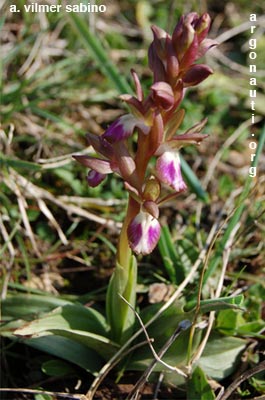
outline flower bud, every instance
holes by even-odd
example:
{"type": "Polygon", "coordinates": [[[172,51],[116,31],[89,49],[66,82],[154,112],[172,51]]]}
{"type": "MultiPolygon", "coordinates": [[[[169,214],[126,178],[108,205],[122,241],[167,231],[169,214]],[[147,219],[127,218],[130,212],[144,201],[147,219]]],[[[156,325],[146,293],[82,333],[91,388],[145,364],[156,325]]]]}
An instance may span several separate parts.
{"type": "Polygon", "coordinates": [[[115,144],[114,148],[115,152],[115,161],[117,164],[121,177],[131,185],[137,188],[139,188],[139,183],[136,172],[136,165],[134,160],[130,154],[127,147],[125,143],[121,142],[115,144]]]}
{"type": "Polygon", "coordinates": [[[133,78],[136,90],[137,96],[138,101],[142,102],[144,95],[143,97],[143,92],[141,84],[138,76],[136,72],[132,69],[131,68],[131,73],[133,78]]]}
{"type": "Polygon", "coordinates": [[[154,179],[153,177],[148,179],[145,185],[143,193],[143,197],[145,200],[156,201],[158,198],[160,194],[160,189],[161,189],[159,181],[155,178],[154,179]]]}
{"type": "Polygon", "coordinates": [[[193,22],[197,15],[196,13],[190,13],[185,16],[186,17],[181,18],[174,31],[172,37],[172,42],[176,52],[178,59],[179,63],[180,62],[183,56],[188,49],[192,43],[195,37],[195,32],[193,24],[193,22]]]}
{"type": "Polygon", "coordinates": [[[166,56],[166,71],[168,75],[169,80],[171,84],[174,83],[174,82],[177,77],[179,73],[179,64],[178,59],[176,55],[175,51],[173,47],[172,40],[169,38],[168,37],[166,44],[167,53],[166,56]]]}
{"type": "Polygon", "coordinates": [[[208,13],[204,13],[198,20],[195,26],[195,30],[197,34],[199,43],[205,38],[210,28],[211,19],[208,13]]]}
{"type": "Polygon", "coordinates": [[[189,47],[184,53],[180,63],[180,68],[181,70],[185,70],[192,65],[197,58],[198,56],[198,40],[196,36],[195,36],[193,41],[191,45],[189,47]]]}
{"type": "Polygon", "coordinates": [[[155,49],[154,42],[152,42],[149,48],[148,53],[148,63],[150,68],[153,72],[154,76],[154,82],[161,81],[165,81],[166,79],[166,73],[165,68],[163,63],[158,56],[155,49]]]}
{"type": "Polygon", "coordinates": [[[154,46],[154,48],[157,54],[161,61],[165,60],[166,56],[166,40],[169,35],[162,29],[154,25],[151,28],[153,32],[154,38],[154,42],[153,40],[154,46]]]}
{"type": "Polygon", "coordinates": [[[186,73],[183,77],[183,82],[185,87],[193,86],[196,85],[206,79],[209,75],[213,73],[212,69],[206,65],[202,64],[196,64],[191,67],[186,73]]]}

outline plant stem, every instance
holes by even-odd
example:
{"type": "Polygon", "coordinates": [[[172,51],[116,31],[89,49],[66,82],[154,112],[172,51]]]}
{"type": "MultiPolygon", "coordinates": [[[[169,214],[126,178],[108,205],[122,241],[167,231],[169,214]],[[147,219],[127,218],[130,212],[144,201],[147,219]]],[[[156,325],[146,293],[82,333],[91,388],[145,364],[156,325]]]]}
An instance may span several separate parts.
{"type": "Polygon", "coordinates": [[[128,242],[127,229],[131,220],[139,211],[139,205],[130,195],[126,215],[121,231],[117,248],[116,261],[115,269],[109,282],[107,294],[106,309],[108,320],[110,327],[110,333],[112,340],[120,344],[122,344],[131,336],[134,324],[134,314],[128,305],[121,300],[120,295],[122,295],[134,308],[136,299],[137,267],[136,259],[132,253],[128,242]]]}
{"type": "Polygon", "coordinates": [[[128,202],[127,211],[120,234],[117,248],[117,252],[116,259],[119,264],[124,267],[125,267],[130,259],[132,253],[130,248],[129,245],[127,234],[127,229],[130,222],[137,214],[139,211],[139,205],[130,195],[128,202]]]}

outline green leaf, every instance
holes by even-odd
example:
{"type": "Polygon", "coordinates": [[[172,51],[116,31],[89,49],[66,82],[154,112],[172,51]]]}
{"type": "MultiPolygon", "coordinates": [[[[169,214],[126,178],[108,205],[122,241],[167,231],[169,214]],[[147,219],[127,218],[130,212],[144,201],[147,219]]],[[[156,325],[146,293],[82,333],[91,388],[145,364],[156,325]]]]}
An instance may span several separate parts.
{"type": "Polygon", "coordinates": [[[43,363],[41,368],[44,373],[50,376],[63,376],[74,373],[74,370],[69,363],[67,363],[61,360],[57,360],[53,359],[55,360],[50,360],[43,363]]]}
{"type": "Polygon", "coordinates": [[[38,393],[39,394],[35,394],[34,397],[35,400],[53,400],[53,397],[48,394],[44,394],[38,393]]]}
{"type": "Polygon", "coordinates": [[[64,300],[60,298],[49,295],[38,295],[30,293],[26,293],[22,294],[8,294],[7,298],[2,303],[2,314],[5,319],[18,318],[23,318],[28,317],[37,316],[44,312],[48,312],[56,307],[61,306],[68,304],[72,304],[68,301],[64,300]]]}
{"type": "MultiPolygon", "coordinates": [[[[70,339],[83,345],[96,351],[100,356],[106,360],[109,360],[115,353],[119,349],[118,345],[111,341],[106,337],[99,335],[86,331],[75,330],[69,329],[61,330],[63,329],[50,329],[47,333],[51,332],[53,334],[70,339]]],[[[46,335],[46,331],[42,334],[46,335]]]]}
{"type": "Polygon", "coordinates": [[[42,169],[43,168],[39,165],[35,163],[22,160],[14,158],[11,158],[6,156],[1,153],[0,154],[0,169],[4,167],[4,166],[9,167],[11,167],[18,170],[23,169],[27,169],[33,171],[38,171],[42,169]]]}
{"type": "Polygon", "coordinates": [[[197,367],[193,372],[191,377],[192,378],[188,380],[187,391],[187,400],[193,400],[197,399],[204,400],[214,400],[215,396],[211,388],[203,371],[200,367],[197,367]]]}
{"type": "Polygon", "coordinates": [[[65,338],[70,340],[95,351],[105,359],[108,360],[117,350],[118,346],[109,340],[106,336],[108,333],[108,327],[104,318],[101,314],[94,310],[80,305],[71,304],[60,307],[45,315],[15,330],[14,335],[22,337],[27,337],[31,336],[32,339],[39,337],[53,336],[65,338]]]}
{"type": "Polygon", "coordinates": [[[75,364],[89,372],[95,375],[103,365],[103,361],[101,357],[94,351],[79,343],[73,341],[67,338],[62,337],[54,335],[49,335],[36,338],[22,340],[25,344],[37,349],[43,351],[52,355],[63,359],[75,364]]]}
{"type": "Polygon", "coordinates": [[[232,335],[236,333],[239,326],[245,323],[245,320],[239,312],[235,312],[234,310],[222,310],[224,311],[220,311],[218,315],[217,320],[216,328],[220,333],[228,335],[232,335]]]}
{"type": "Polygon", "coordinates": [[[250,336],[259,338],[263,340],[264,340],[264,337],[263,332],[265,328],[265,321],[263,320],[255,320],[257,321],[248,322],[237,327],[237,334],[239,335],[246,336],[250,336]]]}
{"type": "Polygon", "coordinates": [[[198,364],[208,376],[214,379],[219,380],[223,379],[232,374],[236,368],[239,362],[239,357],[241,353],[245,348],[247,343],[245,340],[233,337],[226,337],[219,335],[212,335],[208,341],[204,351],[198,363],[198,364]]]}
{"type": "Polygon", "coordinates": [[[58,308],[36,320],[29,323],[15,331],[15,334],[23,336],[34,335],[44,332],[50,331],[54,329],[69,330],[78,330],[85,331],[105,336],[108,328],[104,317],[98,312],[90,308],[87,308],[81,305],[72,304],[68,304],[58,308]]]}
{"type": "MultiPolygon", "coordinates": [[[[215,299],[211,299],[203,300],[200,303],[200,309],[201,313],[206,313],[211,311],[215,311],[229,309],[236,309],[245,310],[242,307],[244,300],[244,296],[242,295],[237,295],[239,296],[227,297],[220,297],[215,299]]],[[[196,308],[197,300],[192,300],[185,305],[184,310],[186,311],[190,311],[196,308]]]]}
{"type": "Polygon", "coordinates": [[[0,325],[0,336],[7,337],[11,338],[9,339],[14,339],[14,331],[19,328],[25,324],[25,321],[20,319],[16,319],[9,322],[2,321],[0,325]]]}
{"type": "Polygon", "coordinates": [[[265,326],[265,322],[261,320],[257,320],[249,322],[246,322],[245,318],[243,318],[242,313],[237,312],[233,310],[224,310],[220,312],[219,311],[216,323],[216,329],[221,333],[227,335],[233,335],[248,336],[264,338],[261,333],[265,326]]]}
{"type": "MultiPolygon", "coordinates": [[[[249,379],[249,383],[254,387],[256,391],[262,394],[265,394],[265,373],[264,371],[259,374],[258,373],[255,377],[251,377],[251,379],[249,379]]],[[[261,398],[260,396],[260,400],[262,400],[261,398]]]]}
{"type": "Polygon", "coordinates": [[[133,307],[135,306],[136,296],[137,270],[137,262],[135,256],[131,254],[129,261],[129,265],[124,267],[116,262],[116,266],[108,287],[106,304],[107,310],[107,316],[111,329],[111,338],[116,342],[120,344],[125,342],[131,335],[135,319],[135,315],[128,305],[121,299],[120,295],[122,295],[129,303],[133,307]]]}

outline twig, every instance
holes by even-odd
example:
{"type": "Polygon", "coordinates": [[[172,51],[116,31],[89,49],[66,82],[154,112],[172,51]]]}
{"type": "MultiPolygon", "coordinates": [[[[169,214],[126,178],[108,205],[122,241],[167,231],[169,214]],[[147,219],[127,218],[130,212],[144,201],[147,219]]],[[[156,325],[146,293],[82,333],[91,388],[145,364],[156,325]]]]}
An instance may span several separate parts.
{"type": "MultiPolygon", "coordinates": [[[[231,69],[241,73],[249,75],[250,73],[248,68],[238,63],[233,61],[223,54],[218,48],[213,48],[210,55],[221,61],[224,65],[226,65],[231,69]]],[[[223,33],[215,38],[215,39],[219,44],[223,43],[237,35],[246,31],[253,25],[253,21],[247,21],[238,26],[235,27],[223,33]]],[[[264,15],[255,21],[255,25],[260,27],[264,26],[265,20],[264,15]]],[[[260,77],[265,76],[265,71],[257,71],[256,75],[260,77]]]]}
{"type": "Polygon", "coordinates": [[[84,395],[80,394],[75,394],[60,392],[56,392],[39,390],[35,389],[19,388],[0,388],[0,392],[9,392],[35,394],[44,394],[53,396],[66,398],[71,399],[85,400],[85,399],[84,395]]]}
{"type": "Polygon", "coordinates": [[[64,245],[68,245],[68,241],[62,230],[60,226],[56,220],[44,201],[45,200],[39,199],[37,199],[38,205],[40,210],[46,217],[50,222],[52,226],[56,229],[59,237],[61,241],[64,245]]]}
{"type": "MultiPolygon", "coordinates": [[[[42,169],[54,169],[68,164],[73,162],[73,156],[72,158],[73,153],[68,153],[70,154],[65,154],[60,156],[54,157],[52,157],[48,159],[38,158],[36,161],[37,163],[42,165],[42,169]]],[[[92,150],[89,146],[83,150],[79,150],[78,153],[86,155],[87,154],[91,154],[92,150]]]]}
{"type": "Polygon", "coordinates": [[[138,320],[147,339],[147,341],[155,359],[151,363],[139,379],[130,393],[127,398],[127,400],[131,400],[135,398],[145,383],[148,379],[157,363],[164,365],[168,369],[177,373],[182,376],[187,377],[187,376],[183,371],[176,367],[173,367],[162,360],[162,358],[169,348],[180,334],[183,331],[187,329],[191,326],[191,322],[188,320],[184,320],[179,323],[177,328],[175,331],[162,347],[157,354],[155,350],[151,343],[152,341],[149,336],[143,323],[139,315],[125,298],[121,294],[120,296],[122,299],[130,308],[135,314],[138,320]]]}
{"type": "MultiPolygon", "coordinates": [[[[220,50],[216,48],[212,50],[211,55],[211,56],[215,58],[220,62],[227,66],[231,69],[237,72],[248,75],[251,75],[249,68],[232,60],[228,57],[220,50]]],[[[263,77],[265,76],[265,72],[264,70],[260,70],[255,73],[255,76],[259,77],[263,77]]]]}
{"type": "Polygon", "coordinates": [[[220,389],[220,390],[215,400],[221,400],[221,398],[224,392],[224,388],[223,385],[220,389]]]}
{"type": "Polygon", "coordinates": [[[158,394],[159,390],[164,378],[164,374],[162,371],[159,375],[158,381],[156,386],[154,394],[154,399],[152,400],[158,400],[158,394]]]}
{"type": "MultiPolygon", "coordinates": [[[[215,38],[215,39],[218,43],[222,43],[241,33],[242,33],[248,29],[253,25],[253,22],[249,21],[243,23],[242,24],[231,29],[226,31],[215,38]]],[[[258,18],[257,17],[257,21],[255,21],[255,25],[263,25],[265,22],[265,17],[263,16],[258,18]]]]}
{"type": "MultiPolygon", "coordinates": [[[[176,338],[176,334],[179,334],[181,330],[185,330],[189,328],[191,324],[189,320],[185,320],[180,322],[177,329],[176,330],[159,352],[160,353],[157,353],[152,345],[152,339],[150,339],[147,331],[139,315],[136,311],[126,299],[120,294],[119,294],[122,299],[130,308],[134,313],[138,320],[147,339],[147,343],[148,343],[155,359],[155,364],[153,365],[154,367],[157,362],[160,363],[170,370],[176,372],[185,377],[187,377],[187,376],[184,372],[179,369],[175,367],[173,367],[163,361],[161,358],[165,353],[171,345],[176,338]]],[[[149,376],[152,371],[151,372],[147,374],[149,375],[147,377],[149,376]]],[[[148,369],[149,370],[150,366],[148,369]]]]}
{"type": "Polygon", "coordinates": [[[265,370],[265,361],[262,361],[261,363],[249,370],[241,374],[234,382],[229,385],[220,399],[221,400],[227,400],[236,388],[240,386],[240,384],[254,375],[260,372],[265,370]]]}
{"type": "Polygon", "coordinates": [[[98,375],[93,382],[89,390],[86,394],[83,400],[92,400],[97,389],[101,382],[111,369],[115,367],[121,360],[121,359],[125,357],[132,352],[141,347],[147,344],[147,343],[148,342],[144,341],[133,346],[129,349],[123,353],[120,348],[120,350],[103,366],[98,375]]]}
{"type": "Polygon", "coordinates": [[[12,182],[9,183],[12,183],[8,186],[14,191],[15,195],[16,193],[18,205],[23,223],[28,236],[32,245],[33,249],[35,253],[38,257],[41,257],[41,255],[36,242],[34,234],[32,230],[26,210],[28,207],[26,200],[22,195],[20,189],[16,183],[15,184],[16,181],[12,182]]]}
{"type": "MultiPolygon", "coordinates": [[[[116,231],[119,226],[119,224],[105,218],[96,215],[82,208],[72,204],[67,203],[66,201],[60,200],[50,192],[44,189],[39,187],[28,180],[26,178],[10,168],[10,175],[13,179],[24,191],[24,195],[29,198],[40,199],[44,199],[50,201],[54,204],[63,209],[67,211],[68,214],[74,214],[93,221],[109,228],[116,231]]],[[[10,177],[8,178],[4,178],[5,183],[10,187],[10,177]]]]}
{"type": "MultiPolygon", "coordinates": [[[[177,368],[173,367],[166,363],[162,361],[161,357],[162,357],[177,338],[181,332],[189,328],[191,324],[189,320],[185,320],[180,322],[177,328],[171,337],[167,341],[161,349],[157,354],[152,346],[149,337],[148,343],[152,351],[155,358],[148,367],[137,382],[128,396],[125,400],[132,400],[137,399],[140,391],[143,386],[147,381],[153,370],[158,362],[165,366],[172,371],[174,371],[181,375],[186,377],[187,375],[177,368]]],[[[145,332],[146,336],[147,334],[146,330],[145,332]]]]}

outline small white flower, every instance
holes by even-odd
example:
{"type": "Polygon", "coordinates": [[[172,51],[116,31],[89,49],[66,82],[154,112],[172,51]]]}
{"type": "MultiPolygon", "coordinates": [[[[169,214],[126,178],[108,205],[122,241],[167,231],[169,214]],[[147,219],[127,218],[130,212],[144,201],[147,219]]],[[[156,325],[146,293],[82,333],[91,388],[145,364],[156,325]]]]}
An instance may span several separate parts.
{"type": "Polygon", "coordinates": [[[187,188],[181,174],[181,168],[179,154],[177,151],[171,150],[167,150],[157,159],[156,168],[156,174],[158,179],[162,182],[170,186],[177,192],[183,191],[187,188]]]}
{"type": "Polygon", "coordinates": [[[130,246],[136,254],[147,254],[151,253],[157,244],[159,239],[161,230],[160,225],[157,219],[152,216],[148,213],[143,211],[139,211],[141,212],[133,219],[129,225],[127,233],[130,246]]]}

